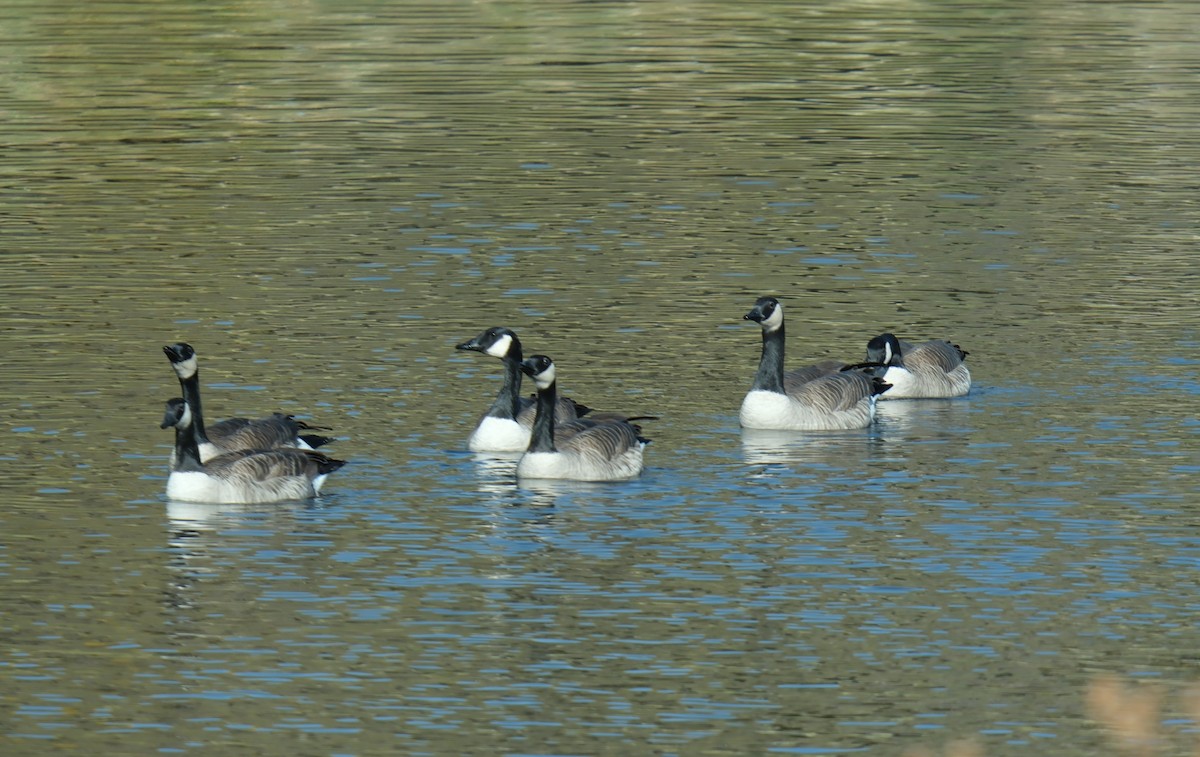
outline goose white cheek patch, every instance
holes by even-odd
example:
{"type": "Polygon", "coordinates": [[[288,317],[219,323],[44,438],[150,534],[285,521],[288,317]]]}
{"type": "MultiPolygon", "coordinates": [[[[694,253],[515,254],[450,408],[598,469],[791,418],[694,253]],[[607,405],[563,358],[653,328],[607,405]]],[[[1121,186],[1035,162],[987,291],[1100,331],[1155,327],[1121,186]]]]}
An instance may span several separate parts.
{"type": "Polygon", "coordinates": [[[762,325],[766,328],[771,331],[777,330],[783,323],[783,317],[782,306],[776,305],[770,316],[762,321],[762,325]]]}
{"type": "Polygon", "coordinates": [[[548,388],[551,384],[555,382],[555,376],[556,372],[553,364],[550,367],[533,377],[536,385],[540,389],[548,388]]]}
{"type": "Polygon", "coordinates": [[[172,363],[172,367],[181,379],[185,379],[189,378],[195,374],[197,370],[197,361],[195,356],[177,363],[172,363]]]}
{"type": "Polygon", "coordinates": [[[499,358],[503,358],[507,355],[512,343],[512,338],[508,335],[504,335],[499,339],[487,348],[486,353],[491,356],[499,358]]]}

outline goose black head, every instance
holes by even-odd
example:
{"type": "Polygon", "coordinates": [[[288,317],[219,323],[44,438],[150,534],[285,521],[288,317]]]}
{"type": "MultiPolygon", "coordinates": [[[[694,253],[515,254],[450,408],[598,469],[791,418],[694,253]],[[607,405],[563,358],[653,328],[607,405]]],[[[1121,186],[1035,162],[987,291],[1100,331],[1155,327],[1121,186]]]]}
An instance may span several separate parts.
{"type": "Polygon", "coordinates": [[[546,389],[556,381],[556,370],[553,361],[545,355],[535,355],[522,361],[521,370],[533,380],[539,389],[546,389]]]}
{"type": "Polygon", "coordinates": [[[173,398],[167,401],[164,416],[160,428],[165,429],[171,427],[182,428],[186,428],[191,425],[191,414],[190,409],[184,400],[180,398],[173,398]]]}
{"type": "Polygon", "coordinates": [[[898,338],[893,333],[885,333],[871,339],[867,346],[867,361],[887,365],[900,365],[902,361],[901,349],[898,338]]]}
{"type": "Polygon", "coordinates": [[[187,379],[196,374],[198,366],[194,349],[188,343],[177,343],[170,345],[164,346],[163,350],[180,379],[187,379]]]}
{"type": "Polygon", "coordinates": [[[752,309],[745,315],[743,319],[754,321],[760,324],[765,331],[776,331],[783,324],[783,308],[775,297],[764,296],[759,298],[752,309]]]}
{"type": "Polygon", "coordinates": [[[512,330],[504,327],[491,327],[469,341],[456,345],[456,350],[475,351],[498,358],[513,357],[518,360],[522,358],[520,341],[512,330]]]}

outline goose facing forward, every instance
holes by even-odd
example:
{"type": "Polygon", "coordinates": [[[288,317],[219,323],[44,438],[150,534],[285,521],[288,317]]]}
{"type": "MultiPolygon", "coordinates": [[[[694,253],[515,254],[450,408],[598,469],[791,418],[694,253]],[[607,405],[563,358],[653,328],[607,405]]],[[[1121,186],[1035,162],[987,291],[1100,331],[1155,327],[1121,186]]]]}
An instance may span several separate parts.
{"type": "MultiPolygon", "coordinates": [[[[502,327],[491,327],[467,342],[456,345],[456,350],[473,351],[501,359],[504,365],[504,380],[494,402],[483,415],[468,440],[468,449],[477,452],[520,452],[528,449],[536,411],[536,403],[532,398],[521,396],[523,350],[515,331],[502,327]]],[[[567,397],[557,399],[556,416],[559,423],[573,420],[590,410],[567,397]]]]}
{"type": "Polygon", "coordinates": [[[301,434],[301,430],[321,430],[296,420],[291,416],[280,413],[261,419],[231,418],[206,426],[203,418],[197,357],[193,348],[184,342],[162,347],[180,382],[184,401],[189,405],[193,433],[196,439],[201,462],[205,462],[219,455],[243,449],[260,449],[289,448],[314,449],[330,442],[330,438],[312,434],[301,434]]]}
{"type": "Polygon", "coordinates": [[[648,440],[640,436],[638,427],[624,420],[601,420],[579,419],[563,425],[571,432],[564,438],[556,440],[556,434],[564,429],[555,425],[556,391],[556,368],[551,359],[543,355],[535,355],[521,362],[521,370],[534,380],[537,387],[536,414],[528,449],[518,462],[517,473],[519,477],[541,479],[564,479],[580,481],[614,481],[634,478],[643,471],[643,451],[648,440]]]}
{"type": "Polygon", "coordinates": [[[796,373],[798,379],[807,371],[814,375],[806,380],[787,381],[784,370],[785,331],[782,305],[774,297],[760,297],[744,318],[761,324],[763,344],[759,367],[752,386],[742,402],[739,418],[741,425],[747,428],[789,430],[824,430],[865,428],[874,419],[876,398],[891,386],[880,379],[855,370],[840,370],[841,363],[833,372],[826,372],[825,362],[796,373]]]}
{"type": "Polygon", "coordinates": [[[880,376],[892,386],[883,399],[918,398],[946,398],[963,396],[969,392],[972,378],[964,360],[968,353],[949,341],[933,340],[914,344],[898,339],[894,334],[885,333],[870,340],[867,347],[867,361],[883,366],[880,376]]]}
{"type": "Polygon", "coordinates": [[[306,449],[241,450],[217,456],[206,462],[201,462],[196,438],[193,432],[193,417],[188,403],[180,397],[168,400],[161,428],[175,428],[174,461],[167,485],[167,495],[171,500],[220,504],[252,504],[304,499],[314,496],[319,492],[328,474],[344,466],[345,461],[330,458],[317,451],[306,449]]]}

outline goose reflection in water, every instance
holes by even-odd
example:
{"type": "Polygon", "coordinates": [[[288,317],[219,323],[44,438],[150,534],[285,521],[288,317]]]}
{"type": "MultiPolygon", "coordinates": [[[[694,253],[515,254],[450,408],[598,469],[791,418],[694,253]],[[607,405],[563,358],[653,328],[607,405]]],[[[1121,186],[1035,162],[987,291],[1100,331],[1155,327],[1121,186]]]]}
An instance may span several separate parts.
{"type": "Polygon", "coordinates": [[[926,432],[941,435],[963,435],[973,430],[970,423],[971,401],[968,397],[955,399],[921,399],[902,402],[881,403],[877,409],[875,424],[878,432],[891,441],[902,441],[901,435],[926,432]]]}
{"type": "Polygon", "coordinates": [[[516,482],[516,467],[522,453],[518,452],[476,452],[470,454],[475,476],[475,488],[482,494],[494,496],[505,495],[510,499],[516,482]]]}
{"type": "Polygon", "coordinates": [[[878,433],[858,431],[808,433],[804,432],[756,429],[741,429],[743,462],[754,465],[805,464],[825,465],[836,468],[844,467],[857,457],[870,456],[882,450],[886,442],[878,433]]]}

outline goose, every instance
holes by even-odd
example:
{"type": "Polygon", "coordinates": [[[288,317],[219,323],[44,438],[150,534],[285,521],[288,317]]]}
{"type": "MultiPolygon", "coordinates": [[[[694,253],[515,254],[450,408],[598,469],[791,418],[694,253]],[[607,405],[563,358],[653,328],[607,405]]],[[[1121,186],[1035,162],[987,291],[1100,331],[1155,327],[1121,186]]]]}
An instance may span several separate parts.
{"type": "Polygon", "coordinates": [[[521,362],[521,371],[532,378],[537,386],[536,415],[528,448],[517,464],[517,477],[536,479],[564,479],[580,481],[607,481],[632,479],[643,471],[643,450],[649,440],[640,436],[640,429],[626,420],[612,419],[606,420],[578,419],[556,427],[556,368],[549,356],[535,355],[521,362]],[[564,430],[568,431],[564,438],[555,439],[564,430]]]}
{"type": "Polygon", "coordinates": [[[789,382],[783,369],[785,340],[783,307],[774,297],[760,297],[744,318],[761,324],[763,343],[760,364],[751,389],[744,398],[739,415],[741,425],[746,428],[788,430],[858,429],[868,426],[874,418],[876,398],[890,387],[886,382],[857,370],[843,370],[845,364],[821,363],[793,373],[793,380],[789,382]]]}
{"type": "Polygon", "coordinates": [[[194,418],[189,404],[183,398],[173,398],[167,402],[161,428],[175,428],[174,461],[167,485],[167,495],[171,500],[220,504],[247,504],[276,502],[309,498],[318,494],[328,474],[344,466],[346,461],[333,459],[315,450],[293,448],[258,450],[240,450],[216,456],[205,462],[200,461],[198,442],[194,430],[194,418]]]}
{"type": "Polygon", "coordinates": [[[277,413],[262,419],[231,418],[206,426],[204,422],[201,404],[197,357],[193,348],[187,343],[178,343],[162,347],[179,380],[184,398],[191,411],[192,427],[199,449],[200,461],[205,462],[219,455],[243,449],[260,449],[287,448],[314,449],[330,442],[332,438],[311,434],[301,434],[301,430],[327,430],[307,425],[289,415],[277,413]]]}
{"type": "Polygon", "coordinates": [[[898,339],[893,333],[884,333],[870,340],[867,346],[867,362],[884,367],[877,374],[893,386],[882,399],[921,398],[944,398],[964,396],[971,387],[971,375],[963,360],[969,353],[949,341],[936,339],[914,344],[898,339]]]}
{"type": "MultiPolygon", "coordinates": [[[[483,415],[468,440],[468,450],[476,452],[521,452],[528,448],[536,411],[536,403],[532,398],[520,396],[522,376],[522,345],[515,332],[505,327],[491,327],[473,338],[456,346],[457,350],[479,352],[502,360],[505,368],[504,382],[491,406],[483,415]]],[[[590,409],[565,397],[557,399],[555,416],[560,423],[573,420],[588,413],[590,409]]]]}

